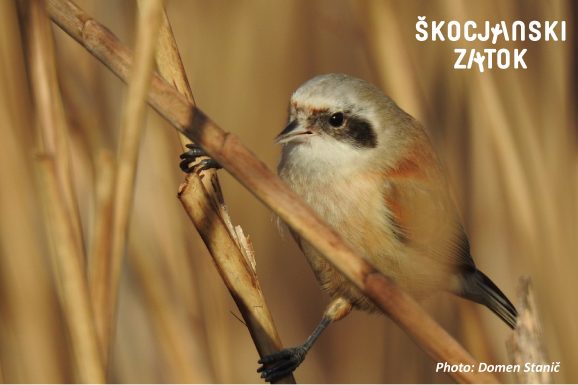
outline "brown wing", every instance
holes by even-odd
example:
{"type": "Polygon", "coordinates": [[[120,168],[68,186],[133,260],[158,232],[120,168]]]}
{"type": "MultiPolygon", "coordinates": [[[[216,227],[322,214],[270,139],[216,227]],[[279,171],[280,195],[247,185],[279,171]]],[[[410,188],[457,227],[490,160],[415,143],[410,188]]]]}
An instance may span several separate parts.
{"type": "MultiPolygon", "coordinates": [[[[421,146],[417,145],[394,167],[387,170],[385,177],[384,200],[390,215],[390,219],[398,230],[400,242],[404,242],[408,263],[408,274],[422,274],[425,280],[429,279],[428,274],[434,273],[432,279],[443,280],[447,273],[458,272],[474,264],[469,252],[469,245],[455,206],[451,198],[446,180],[441,170],[439,163],[428,142],[420,140],[421,146]]],[[[454,282],[452,287],[457,289],[454,282]]]]}

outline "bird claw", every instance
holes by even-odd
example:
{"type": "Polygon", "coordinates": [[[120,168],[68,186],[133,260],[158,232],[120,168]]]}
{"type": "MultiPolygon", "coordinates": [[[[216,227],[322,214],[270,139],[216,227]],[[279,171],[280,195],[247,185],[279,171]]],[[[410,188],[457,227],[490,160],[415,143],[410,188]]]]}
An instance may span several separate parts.
{"type": "Polygon", "coordinates": [[[288,348],[264,357],[257,362],[263,365],[257,369],[257,373],[261,373],[261,377],[266,381],[271,383],[283,377],[291,374],[303,361],[307,352],[306,348],[299,346],[301,347],[288,348]]]}
{"type": "Polygon", "coordinates": [[[194,171],[199,172],[210,169],[219,169],[223,167],[212,158],[204,159],[197,163],[194,162],[201,157],[206,157],[208,156],[202,148],[195,144],[190,143],[185,146],[189,149],[181,154],[180,157],[181,161],[179,165],[182,171],[186,173],[190,173],[194,171]]]}

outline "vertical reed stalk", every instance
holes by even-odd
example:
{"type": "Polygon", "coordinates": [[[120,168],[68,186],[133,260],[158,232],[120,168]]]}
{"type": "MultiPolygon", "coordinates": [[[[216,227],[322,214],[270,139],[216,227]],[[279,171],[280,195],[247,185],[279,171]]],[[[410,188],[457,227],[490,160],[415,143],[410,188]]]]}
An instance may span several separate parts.
{"type": "Polygon", "coordinates": [[[84,252],[80,238],[79,223],[74,213],[75,199],[71,188],[67,141],[68,130],[62,106],[55,66],[54,52],[49,20],[45,12],[43,1],[31,1],[29,11],[30,66],[32,79],[32,89],[36,107],[37,128],[39,129],[39,148],[38,171],[47,229],[52,244],[52,258],[63,315],[68,327],[75,363],[75,371],[79,382],[102,383],[105,379],[91,307],[84,267],[84,252]]]}
{"type": "Polygon", "coordinates": [[[142,132],[145,123],[146,109],[146,99],[152,76],[154,63],[154,54],[161,22],[163,0],[149,0],[144,3],[143,9],[138,20],[135,54],[134,59],[135,66],[130,78],[122,118],[119,144],[115,174],[111,236],[111,248],[109,273],[106,284],[99,286],[102,291],[94,294],[98,328],[103,347],[103,353],[107,362],[114,335],[114,325],[116,321],[116,308],[123,257],[126,251],[128,231],[134,193],[137,161],[142,132]]]}

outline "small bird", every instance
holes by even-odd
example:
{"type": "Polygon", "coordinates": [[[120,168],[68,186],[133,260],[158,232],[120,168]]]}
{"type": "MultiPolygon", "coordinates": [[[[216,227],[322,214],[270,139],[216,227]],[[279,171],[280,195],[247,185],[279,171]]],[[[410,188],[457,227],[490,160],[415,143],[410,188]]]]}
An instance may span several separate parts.
{"type": "MultiPolygon", "coordinates": [[[[500,289],[483,273],[477,269],[470,253],[469,242],[450,194],[446,178],[428,137],[420,124],[371,83],[343,74],[325,74],[313,78],[301,85],[293,94],[290,101],[288,124],[275,140],[283,146],[278,175],[315,210],[318,215],[337,231],[356,253],[418,300],[436,291],[447,291],[486,306],[512,328],[516,325],[517,311],[500,289]]],[[[290,232],[306,257],[320,284],[332,299],[319,324],[303,344],[262,358],[258,371],[266,381],[273,382],[291,373],[299,366],[314,343],[329,324],[343,318],[353,309],[378,312],[378,308],[298,234],[290,232]]],[[[200,155],[198,149],[193,148],[182,156],[181,168],[187,172],[189,162],[200,155]]],[[[209,161],[208,166],[217,166],[209,161]]]]}

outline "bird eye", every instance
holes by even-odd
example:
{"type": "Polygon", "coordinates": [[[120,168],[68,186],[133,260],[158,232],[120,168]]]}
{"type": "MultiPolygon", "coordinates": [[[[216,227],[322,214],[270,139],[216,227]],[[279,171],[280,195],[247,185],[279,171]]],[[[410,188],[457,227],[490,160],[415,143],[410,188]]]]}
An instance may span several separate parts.
{"type": "Polygon", "coordinates": [[[343,113],[339,112],[332,114],[329,119],[329,124],[334,127],[339,127],[343,124],[344,120],[344,116],[343,113]]]}

